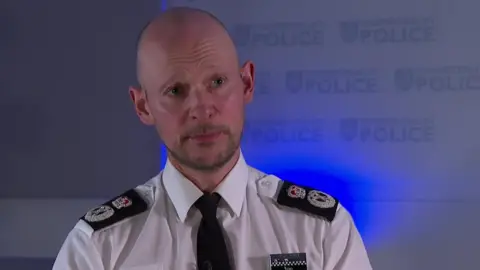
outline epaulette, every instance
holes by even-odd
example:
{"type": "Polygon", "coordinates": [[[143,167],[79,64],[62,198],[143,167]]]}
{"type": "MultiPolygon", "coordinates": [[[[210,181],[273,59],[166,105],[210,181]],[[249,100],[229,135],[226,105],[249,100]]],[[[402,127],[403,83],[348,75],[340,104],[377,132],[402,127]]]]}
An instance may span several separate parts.
{"type": "Polygon", "coordinates": [[[108,227],[127,218],[135,216],[147,210],[148,206],[147,202],[133,189],[131,189],[109,201],[101,205],[90,210],[83,216],[79,218],[89,224],[95,232],[96,231],[108,227]]]}
{"type": "Polygon", "coordinates": [[[337,199],[323,192],[310,188],[292,183],[284,180],[279,190],[276,202],[281,205],[298,209],[324,218],[330,222],[332,222],[336,214],[338,203],[337,199]]]}

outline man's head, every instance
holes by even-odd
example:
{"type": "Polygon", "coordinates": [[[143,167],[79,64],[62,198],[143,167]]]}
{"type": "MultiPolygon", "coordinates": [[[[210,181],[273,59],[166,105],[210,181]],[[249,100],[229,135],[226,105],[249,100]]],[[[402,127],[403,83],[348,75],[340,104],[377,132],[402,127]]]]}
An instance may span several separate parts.
{"type": "Polygon", "coordinates": [[[130,88],[130,95],[135,105],[136,111],[142,122],[148,125],[154,125],[168,150],[169,157],[184,166],[197,170],[212,171],[220,168],[225,164],[238,152],[244,121],[244,106],[253,99],[254,65],[248,61],[240,68],[234,45],[225,28],[215,17],[204,11],[188,8],[175,8],[165,12],[156,18],[143,30],[138,44],[137,61],[137,74],[141,88],[130,88]]]}

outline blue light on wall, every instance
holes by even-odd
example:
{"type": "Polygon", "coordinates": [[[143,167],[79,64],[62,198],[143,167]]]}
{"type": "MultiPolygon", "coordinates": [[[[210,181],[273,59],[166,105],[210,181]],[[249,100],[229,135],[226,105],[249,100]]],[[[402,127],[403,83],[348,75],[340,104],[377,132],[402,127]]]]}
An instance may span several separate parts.
{"type": "MultiPolygon", "coordinates": [[[[374,198],[389,196],[387,194],[379,194],[385,191],[377,185],[379,179],[370,179],[359,175],[352,171],[337,164],[330,164],[326,161],[319,158],[303,156],[300,152],[296,157],[278,155],[278,158],[269,158],[267,162],[264,157],[257,156],[253,153],[244,153],[245,157],[249,165],[267,173],[272,174],[300,185],[304,185],[321,190],[337,198],[341,203],[350,213],[367,246],[373,246],[388,242],[395,234],[396,227],[401,222],[397,222],[401,215],[401,209],[396,209],[398,204],[380,203],[374,198]]],[[[161,148],[161,166],[163,168],[167,159],[166,149],[163,145],[161,148]]]]}
{"type": "Polygon", "coordinates": [[[162,143],[160,146],[160,168],[162,168],[163,169],[165,165],[167,160],[167,155],[166,148],[162,143]]]}
{"type": "Polygon", "coordinates": [[[169,5],[168,0],[161,0],[160,3],[160,7],[161,11],[163,11],[167,9],[169,5]]]}
{"type": "Polygon", "coordinates": [[[389,234],[390,227],[381,228],[375,225],[380,218],[384,218],[384,210],[374,213],[374,206],[379,206],[370,200],[375,196],[376,189],[373,179],[368,179],[352,172],[347,169],[337,165],[329,164],[324,160],[318,158],[302,156],[300,152],[296,157],[281,157],[271,160],[267,163],[262,159],[255,160],[255,157],[248,158],[249,164],[267,173],[273,174],[283,179],[320,190],[329,194],[337,198],[344,207],[350,212],[355,223],[367,246],[371,246],[387,239],[389,234]]]}

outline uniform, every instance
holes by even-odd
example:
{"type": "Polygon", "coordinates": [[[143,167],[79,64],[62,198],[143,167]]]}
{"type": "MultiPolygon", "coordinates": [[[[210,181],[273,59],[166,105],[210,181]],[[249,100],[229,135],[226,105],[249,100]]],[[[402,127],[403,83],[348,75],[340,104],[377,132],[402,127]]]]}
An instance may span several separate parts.
{"type": "MultiPolygon", "coordinates": [[[[337,270],[372,270],[371,266],[361,238],[350,215],[337,200],[327,194],[289,183],[273,175],[267,175],[247,165],[242,155],[233,169],[215,191],[222,197],[218,210],[217,216],[226,233],[229,252],[232,256],[234,268],[238,270],[266,269],[271,254],[281,254],[304,253],[308,269],[337,270]]],[[[68,235],[60,250],[52,270],[196,270],[196,231],[201,218],[200,212],[191,205],[204,194],[174,168],[168,161],[163,171],[146,183],[137,187],[90,211],[82,217],[68,235]]]]}

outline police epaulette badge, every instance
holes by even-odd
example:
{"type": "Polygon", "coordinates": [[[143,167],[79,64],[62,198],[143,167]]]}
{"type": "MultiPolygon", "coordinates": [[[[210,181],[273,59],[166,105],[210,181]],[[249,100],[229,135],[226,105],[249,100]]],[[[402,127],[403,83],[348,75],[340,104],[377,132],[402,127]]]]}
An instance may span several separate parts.
{"type": "Polygon", "coordinates": [[[312,214],[323,217],[331,222],[335,216],[338,204],[338,200],[327,194],[317,190],[295,184],[284,180],[278,192],[277,202],[278,204],[298,209],[306,212],[312,214]]]}
{"type": "Polygon", "coordinates": [[[94,231],[102,229],[114,224],[127,218],[140,214],[148,209],[148,203],[133,189],[131,189],[119,196],[107,202],[102,205],[92,209],[80,218],[90,225],[94,231]]]}

